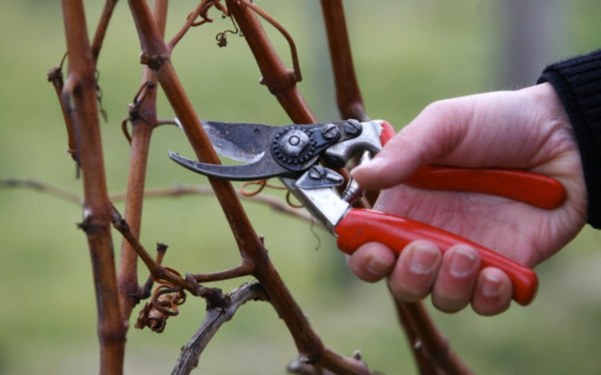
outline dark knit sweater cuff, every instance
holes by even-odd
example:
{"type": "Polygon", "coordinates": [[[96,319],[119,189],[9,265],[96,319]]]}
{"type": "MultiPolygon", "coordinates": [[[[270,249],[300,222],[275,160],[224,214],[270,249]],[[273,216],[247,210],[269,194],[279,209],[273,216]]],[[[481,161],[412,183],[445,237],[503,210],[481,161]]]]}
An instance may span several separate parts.
{"type": "Polygon", "coordinates": [[[556,90],[569,116],[580,151],[583,166],[588,198],[588,217],[587,222],[596,228],[601,228],[601,50],[592,53],[554,64],[547,67],[537,82],[549,82],[556,90]]]}

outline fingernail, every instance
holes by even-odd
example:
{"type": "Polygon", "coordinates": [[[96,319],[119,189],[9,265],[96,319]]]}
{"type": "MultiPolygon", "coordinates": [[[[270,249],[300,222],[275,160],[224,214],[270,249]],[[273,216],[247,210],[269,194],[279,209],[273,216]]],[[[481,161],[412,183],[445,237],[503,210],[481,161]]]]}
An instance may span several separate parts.
{"type": "Polygon", "coordinates": [[[450,260],[450,268],[449,270],[451,274],[456,277],[462,277],[474,272],[477,265],[477,257],[475,253],[471,249],[461,248],[456,248],[453,252],[452,256],[450,260]]]}
{"type": "Polygon", "coordinates": [[[415,248],[411,250],[409,268],[411,271],[417,274],[426,274],[431,272],[435,267],[440,256],[440,251],[436,247],[419,244],[415,248]]]}
{"type": "Polygon", "coordinates": [[[391,260],[385,259],[377,256],[373,256],[369,261],[367,265],[367,270],[374,275],[379,276],[385,276],[389,274],[392,269],[393,265],[390,261],[391,260]]]}
{"type": "Polygon", "coordinates": [[[499,295],[503,286],[500,278],[494,275],[486,275],[481,286],[481,293],[486,297],[490,298],[495,297],[499,295]]]}

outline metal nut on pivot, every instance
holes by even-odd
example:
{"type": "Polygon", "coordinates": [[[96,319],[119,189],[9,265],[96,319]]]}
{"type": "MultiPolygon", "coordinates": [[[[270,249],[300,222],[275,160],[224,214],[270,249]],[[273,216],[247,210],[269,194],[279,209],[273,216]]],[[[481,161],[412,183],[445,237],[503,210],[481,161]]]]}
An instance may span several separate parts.
{"type": "Polygon", "coordinates": [[[324,125],[321,131],[324,138],[328,140],[334,140],[339,138],[341,134],[340,135],[340,131],[338,128],[335,124],[329,123],[331,124],[328,124],[324,125]]]}
{"type": "Polygon", "coordinates": [[[295,157],[300,155],[303,150],[308,144],[310,140],[308,135],[304,131],[296,129],[292,129],[287,133],[279,140],[278,144],[281,151],[287,155],[295,157]]]}

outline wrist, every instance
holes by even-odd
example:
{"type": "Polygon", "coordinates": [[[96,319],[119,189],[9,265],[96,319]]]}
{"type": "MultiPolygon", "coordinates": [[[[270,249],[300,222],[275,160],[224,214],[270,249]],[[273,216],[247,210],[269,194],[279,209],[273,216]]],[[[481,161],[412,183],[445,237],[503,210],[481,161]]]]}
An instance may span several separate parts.
{"type": "Polygon", "coordinates": [[[597,228],[601,228],[601,197],[598,193],[601,189],[601,116],[598,111],[601,104],[601,50],[590,54],[548,66],[540,77],[539,82],[545,82],[552,85],[565,109],[569,118],[578,146],[580,153],[588,197],[588,207],[587,211],[588,223],[597,228]]]}

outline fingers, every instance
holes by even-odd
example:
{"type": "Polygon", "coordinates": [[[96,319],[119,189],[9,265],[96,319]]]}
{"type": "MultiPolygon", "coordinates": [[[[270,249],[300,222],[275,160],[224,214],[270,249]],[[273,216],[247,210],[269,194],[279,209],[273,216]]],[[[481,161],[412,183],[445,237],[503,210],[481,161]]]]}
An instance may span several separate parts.
{"type": "Polygon", "coordinates": [[[480,257],[476,250],[466,245],[460,244],[451,247],[443,254],[437,246],[430,242],[418,240],[411,243],[404,248],[397,260],[391,250],[383,245],[375,243],[366,244],[357,250],[349,259],[349,264],[353,272],[365,281],[374,282],[388,276],[388,286],[395,299],[404,302],[416,302],[431,295],[433,305],[439,310],[451,313],[459,311],[471,304],[474,311],[482,315],[493,315],[503,312],[510,306],[512,294],[512,285],[506,274],[500,270],[492,267],[480,269],[480,257]]]}
{"type": "Polygon", "coordinates": [[[349,259],[348,263],[351,270],[361,279],[368,282],[375,282],[380,280],[388,275],[394,267],[396,260],[396,255],[384,245],[377,243],[369,243],[356,250],[349,259]]]}
{"type": "Polygon", "coordinates": [[[409,302],[416,302],[426,297],[432,290],[438,272],[441,265],[442,257],[441,253],[437,246],[427,241],[414,241],[405,247],[401,253],[394,269],[390,275],[388,282],[391,293],[399,300],[409,302]]]}
{"type": "Polygon", "coordinates": [[[481,315],[489,316],[500,313],[508,309],[511,303],[512,289],[511,282],[506,274],[499,269],[490,267],[481,270],[476,286],[476,291],[472,300],[472,308],[481,315]]]}
{"type": "Polygon", "coordinates": [[[389,287],[393,295],[400,300],[411,302],[421,300],[431,293],[434,306],[444,312],[456,312],[464,308],[471,302],[477,281],[480,265],[480,257],[474,249],[465,245],[456,245],[450,248],[442,256],[440,251],[434,244],[424,241],[415,241],[404,249],[394,270],[389,279],[389,287]]]}

